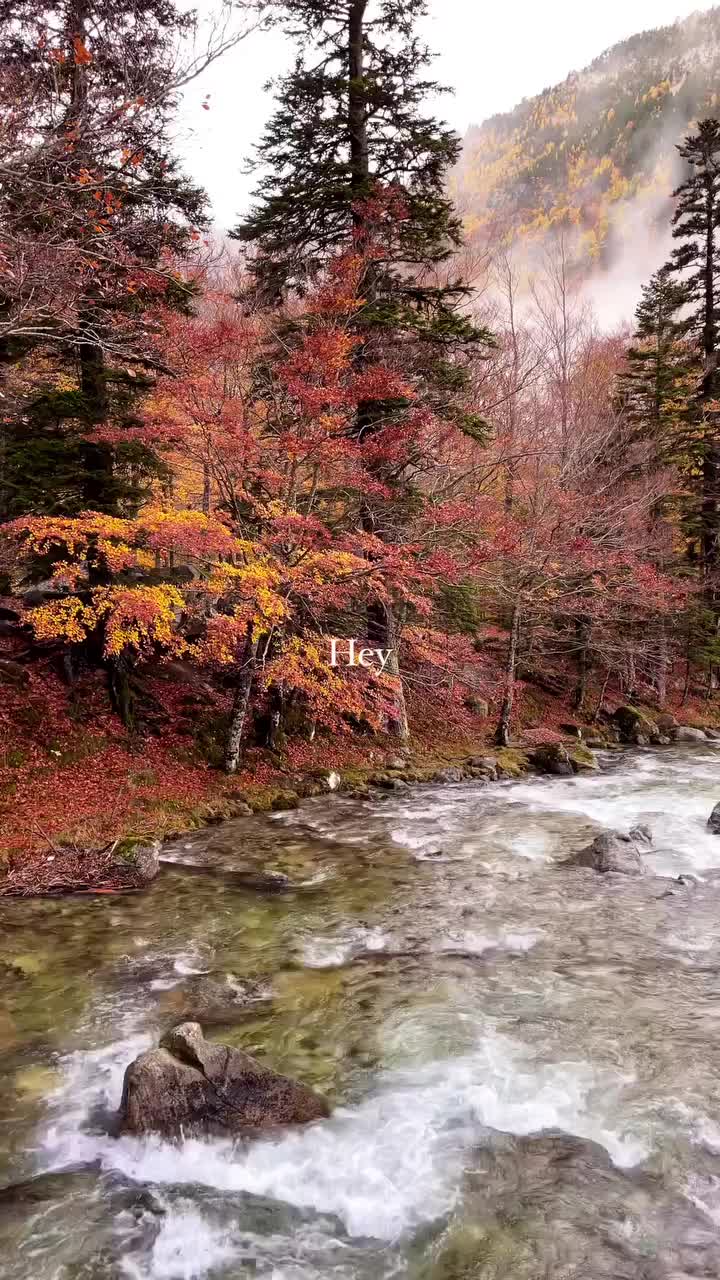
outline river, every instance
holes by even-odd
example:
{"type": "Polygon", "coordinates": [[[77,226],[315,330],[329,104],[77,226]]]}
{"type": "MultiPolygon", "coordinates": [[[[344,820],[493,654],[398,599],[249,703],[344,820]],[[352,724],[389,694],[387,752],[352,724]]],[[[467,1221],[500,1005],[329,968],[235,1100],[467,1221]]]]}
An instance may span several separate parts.
{"type": "Polygon", "coordinates": [[[129,896],[0,904],[0,1068],[0,1274],[7,1280],[476,1280],[675,1280],[720,1274],[720,842],[704,825],[720,794],[719,749],[710,744],[606,757],[600,775],[422,788],[368,798],[320,797],[294,812],[236,820],[168,844],[161,875],[148,892],[129,896]],[[331,1120],[250,1144],[188,1141],[180,1146],[108,1135],[126,1064],[178,1018],[196,1013],[215,1036],[326,1092],[337,1107],[331,1120]],[[558,866],[600,829],[628,827],[648,822],[655,841],[642,880],[558,866]],[[275,893],[247,883],[247,872],[271,869],[289,876],[290,887],[275,893]]]}

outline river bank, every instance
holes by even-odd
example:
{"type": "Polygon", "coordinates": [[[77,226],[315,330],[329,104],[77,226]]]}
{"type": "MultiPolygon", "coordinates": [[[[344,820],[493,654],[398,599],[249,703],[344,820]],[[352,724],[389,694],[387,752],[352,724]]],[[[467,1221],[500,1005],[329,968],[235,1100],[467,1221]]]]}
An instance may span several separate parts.
{"type": "MultiPolygon", "coordinates": [[[[249,750],[242,771],[230,779],[214,771],[194,769],[202,781],[202,796],[166,797],[158,802],[156,794],[157,778],[146,755],[143,768],[120,764],[113,783],[128,802],[122,815],[112,808],[107,843],[92,842],[82,827],[80,835],[52,835],[34,819],[35,842],[11,853],[0,867],[0,897],[61,896],[70,893],[123,893],[142,891],[157,873],[160,842],[247,814],[294,810],[305,798],[342,792],[364,797],[373,788],[391,792],[426,783],[456,783],[471,779],[485,783],[535,774],[560,775],[593,771],[599,767],[594,749],[617,750],[623,745],[668,746],[678,734],[688,739],[720,736],[712,725],[679,726],[674,715],[665,711],[656,722],[648,708],[621,707],[599,724],[565,723],[558,729],[526,730],[511,747],[499,748],[480,735],[477,742],[430,743],[419,738],[403,749],[391,740],[374,739],[372,746],[361,747],[355,742],[291,744],[283,754],[249,750]]],[[[174,788],[182,788],[190,766],[179,765],[174,788]]],[[[8,807],[16,809],[21,800],[16,791],[8,807]]],[[[95,760],[94,771],[103,763],[95,760]]]]}

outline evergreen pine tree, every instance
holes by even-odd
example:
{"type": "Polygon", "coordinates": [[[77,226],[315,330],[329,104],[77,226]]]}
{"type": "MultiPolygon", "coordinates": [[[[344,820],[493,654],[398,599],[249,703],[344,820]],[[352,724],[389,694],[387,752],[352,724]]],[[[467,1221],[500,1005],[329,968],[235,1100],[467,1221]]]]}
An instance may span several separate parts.
{"type": "Polygon", "coordinates": [[[685,299],[683,287],[674,280],[670,268],[666,266],[655,273],[644,289],[635,314],[636,324],[633,344],[627,352],[627,368],[620,380],[620,400],[625,419],[633,425],[636,438],[652,440],[658,455],[667,461],[678,462],[688,449],[688,418],[691,414],[692,393],[697,381],[698,362],[688,337],[688,322],[682,316],[685,299]]]}
{"type": "Polygon", "coordinates": [[[673,236],[678,242],[667,269],[675,278],[687,309],[684,324],[700,354],[702,365],[694,392],[697,448],[700,455],[700,541],[703,569],[709,580],[708,594],[716,616],[720,618],[720,591],[716,580],[720,565],[720,415],[718,411],[720,392],[720,372],[717,365],[720,352],[720,248],[716,242],[720,221],[720,121],[713,119],[700,121],[697,133],[687,138],[678,151],[688,167],[688,177],[674,193],[677,203],[673,219],[673,236]]]}
{"type": "MultiPolygon", "coordinates": [[[[300,46],[295,67],[279,84],[277,110],[257,151],[262,175],[250,216],[235,230],[235,237],[256,250],[251,265],[261,297],[270,302],[293,290],[302,292],[323,269],[331,255],[357,237],[373,235],[382,245],[363,282],[364,305],[355,322],[364,337],[359,359],[401,350],[420,402],[473,437],[481,436],[485,425],[464,406],[469,383],[469,357],[491,339],[471,322],[464,308],[471,292],[462,280],[452,278],[451,258],[461,243],[461,226],[446,192],[446,176],[459,154],[459,138],[424,109],[425,100],[440,90],[428,73],[433,57],[415,31],[426,10],[426,0],[384,0],[373,8],[367,0],[281,0],[277,8],[300,46]]],[[[397,469],[379,473],[394,495],[389,504],[366,503],[358,518],[363,530],[392,540],[392,527],[412,505],[412,483],[397,469]]],[[[361,405],[356,429],[365,436],[401,417],[408,405],[373,401],[361,405]]],[[[397,638],[392,606],[374,604],[368,611],[368,639],[373,646],[394,648],[397,638]]],[[[407,735],[404,706],[398,708],[398,732],[407,735]]]]}

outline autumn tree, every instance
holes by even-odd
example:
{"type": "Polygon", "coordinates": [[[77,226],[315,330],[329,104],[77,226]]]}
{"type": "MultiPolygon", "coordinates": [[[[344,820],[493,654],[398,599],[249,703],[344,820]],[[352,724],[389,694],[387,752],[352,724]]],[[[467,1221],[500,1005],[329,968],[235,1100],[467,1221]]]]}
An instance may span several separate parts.
{"type": "MultiPolygon", "coordinates": [[[[15,0],[0,4],[0,134],[3,140],[0,189],[0,358],[8,369],[5,424],[7,465],[0,481],[0,517],[14,514],[25,499],[19,482],[28,467],[36,473],[41,493],[40,509],[73,511],[87,507],[117,513],[136,505],[145,479],[153,472],[153,458],[148,452],[92,438],[98,424],[132,421],[137,392],[145,389],[153,362],[154,310],[159,298],[185,303],[189,292],[178,267],[205,222],[204,194],[182,171],[174,150],[171,128],[179,88],[243,33],[220,25],[198,55],[189,46],[196,23],[192,13],[164,0],[64,0],[55,6],[15,0]],[[39,376],[26,386],[16,361],[39,349],[45,350],[45,386],[39,376]],[[56,468],[74,474],[73,486],[55,484],[56,468]]],[[[254,4],[241,6],[253,20],[258,8],[254,4]]]]}
{"type": "MultiPolygon", "coordinates": [[[[251,214],[234,234],[255,251],[250,264],[263,298],[276,300],[291,290],[303,291],[323,270],[330,256],[351,241],[373,240],[375,251],[361,286],[365,304],[357,313],[354,330],[364,339],[355,352],[356,363],[384,359],[391,350],[412,379],[416,401],[465,431],[477,434],[483,426],[467,402],[466,353],[488,339],[466,316],[467,285],[451,277],[438,282],[435,273],[460,244],[460,224],[446,193],[445,176],[459,153],[459,139],[424,110],[425,99],[439,88],[427,75],[432,56],[415,32],[426,9],[425,0],[387,0],[373,14],[367,0],[300,0],[277,8],[299,45],[295,69],[278,85],[279,106],[257,151],[263,175],[251,214]]],[[[400,471],[395,473],[393,491],[379,506],[368,499],[359,517],[362,531],[382,537],[400,508],[413,500],[400,471]]],[[[363,438],[385,429],[407,406],[369,397],[358,408],[354,429],[363,438]]],[[[392,600],[368,613],[368,635],[373,645],[396,648],[397,624],[392,600]]],[[[398,731],[407,734],[405,711],[399,706],[398,731]]]]}

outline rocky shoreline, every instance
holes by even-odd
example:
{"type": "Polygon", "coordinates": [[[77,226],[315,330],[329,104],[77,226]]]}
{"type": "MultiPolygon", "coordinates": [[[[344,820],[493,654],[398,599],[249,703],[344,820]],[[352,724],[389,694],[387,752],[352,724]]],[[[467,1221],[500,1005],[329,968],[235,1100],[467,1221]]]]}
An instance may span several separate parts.
{"type": "MultiPolygon", "coordinates": [[[[606,718],[601,730],[597,726],[563,725],[564,738],[530,745],[521,742],[507,747],[485,747],[471,754],[465,751],[427,759],[406,748],[387,753],[381,767],[374,762],[366,768],[316,769],[308,773],[290,773],[279,786],[229,790],[217,806],[207,806],[193,826],[179,829],[171,838],[242,816],[297,809],[304,799],[338,793],[360,798],[376,790],[398,793],[417,785],[447,785],[470,781],[490,783],[532,775],[565,777],[601,769],[596,752],[636,747],[663,747],[675,744],[720,740],[720,731],[714,728],[682,725],[669,713],[655,714],[635,706],[622,706],[606,718]]],[[[70,894],[125,893],[141,891],[151,884],[159,872],[161,841],[127,838],[101,850],[54,849],[52,854],[35,855],[9,868],[0,881],[0,898],[56,897],[70,894]]]]}

